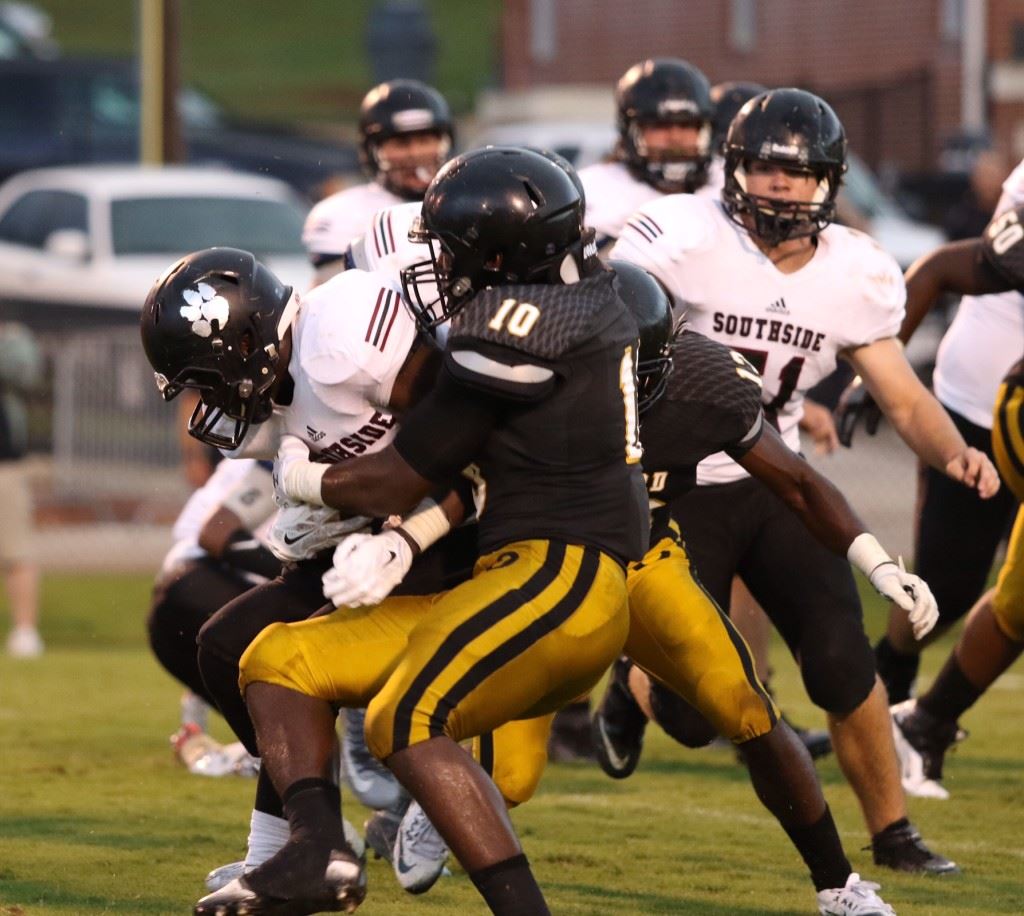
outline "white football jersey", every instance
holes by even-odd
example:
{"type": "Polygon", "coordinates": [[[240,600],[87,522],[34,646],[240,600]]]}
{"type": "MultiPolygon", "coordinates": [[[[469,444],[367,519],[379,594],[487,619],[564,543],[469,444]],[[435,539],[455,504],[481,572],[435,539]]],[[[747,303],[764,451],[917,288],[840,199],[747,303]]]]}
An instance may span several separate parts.
{"type": "MultiPolygon", "coordinates": [[[[273,484],[271,471],[253,459],[240,459],[232,461],[220,461],[205,484],[193,492],[175,521],[172,531],[173,545],[163,560],[162,572],[166,573],[184,562],[202,557],[206,553],[199,545],[199,535],[207,519],[241,488],[260,488],[265,492],[272,492],[273,484]]],[[[254,534],[265,543],[268,524],[261,524],[254,534]]]]}
{"type": "MultiPolygon", "coordinates": [[[[728,217],[720,202],[692,195],[665,196],[632,216],[611,255],[637,264],[660,278],[687,315],[689,327],[742,353],[760,372],[764,380],[762,399],[769,417],[776,416],[780,432],[791,449],[799,450],[798,422],[803,412],[803,394],[834,370],[839,352],[896,335],[904,314],[905,288],[898,264],[867,235],[833,224],[820,233],[813,260],[792,275],[780,272],[756,246],[747,232],[728,217]]],[[[742,478],[747,473],[722,452],[703,461],[698,469],[698,484],[724,483],[742,478]]]]}
{"type": "MultiPolygon", "coordinates": [[[[325,462],[338,462],[381,450],[393,440],[398,426],[388,409],[394,382],[409,353],[416,335],[416,326],[393,283],[383,274],[350,269],[333,277],[305,295],[293,327],[293,351],[288,370],[295,385],[290,405],[275,406],[273,418],[252,429],[234,455],[274,456],[283,435],[293,435],[305,442],[313,456],[325,462]]],[[[296,559],[301,546],[291,542],[284,547],[275,541],[281,533],[272,528],[269,546],[278,557],[296,559]]],[[[371,519],[356,517],[347,520],[342,534],[364,528],[371,519]]]]}
{"type": "Polygon", "coordinates": [[[625,165],[619,162],[595,163],[582,169],[578,173],[585,190],[585,224],[596,230],[599,248],[608,240],[617,239],[630,216],[644,205],[663,196],[661,192],[633,176],[625,165]]]}
{"type": "Polygon", "coordinates": [[[352,241],[364,232],[369,218],[378,210],[400,203],[401,199],[374,181],[342,190],[318,202],[307,215],[301,239],[311,259],[315,264],[322,256],[339,257],[343,255],[352,241]]]}
{"type": "Polygon", "coordinates": [[[406,202],[386,207],[374,213],[351,244],[351,253],[355,267],[369,271],[378,271],[397,280],[402,269],[414,263],[431,259],[428,244],[410,241],[408,236],[414,221],[421,213],[422,206],[421,202],[406,202]]]}
{"type": "MultiPolygon", "coordinates": [[[[933,383],[936,396],[946,406],[982,428],[991,429],[993,408],[1002,377],[1024,351],[1024,297],[1016,291],[977,297],[968,295],[962,298],[955,317],[943,337],[937,352],[933,383]]],[[[1024,161],[1004,181],[1002,194],[995,212],[999,213],[1024,203],[1024,161]]]]}

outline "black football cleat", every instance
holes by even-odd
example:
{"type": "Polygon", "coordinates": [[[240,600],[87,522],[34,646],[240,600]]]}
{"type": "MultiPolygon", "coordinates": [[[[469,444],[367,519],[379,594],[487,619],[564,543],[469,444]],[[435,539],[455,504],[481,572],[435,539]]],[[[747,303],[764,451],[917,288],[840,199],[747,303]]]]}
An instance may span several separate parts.
{"type": "Polygon", "coordinates": [[[271,892],[258,889],[250,883],[252,876],[236,878],[217,891],[200,899],[193,908],[193,916],[308,916],[315,913],[328,912],[353,913],[366,896],[366,878],[362,863],[355,855],[348,852],[335,850],[331,854],[322,878],[314,882],[296,882],[295,892],[281,897],[278,891],[271,892]]]}
{"type": "Polygon", "coordinates": [[[897,871],[917,874],[936,875],[958,874],[961,870],[956,863],[941,855],[930,850],[915,827],[907,819],[902,819],[874,836],[871,843],[874,864],[897,871]]]}
{"type": "Polygon", "coordinates": [[[593,762],[595,757],[591,741],[590,716],[589,701],[579,701],[570,704],[559,711],[554,718],[548,743],[548,757],[553,763],[564,763],[593,762]]]}
{"type": "Polygon", "coordinates": [[[597,761],[606,774],[613,778],[622,779],[632,774],[638,764],[642,751],[644,733],[648,719],[634,698],[628,684],[628,676],[633,663],[623,655],[614,663],[605,694],[591,721],[591,736],[597,761]]]}
{"type": "Polygon", "coordinates": [[[919,707],[915,698],[891,707],[894,741],[901,768],[901,779],[904,789],[910,796],[948,799],[949,793],[942,782],[944,761],[946,752],[967,737],[967,733],[955,722],[949,722],[938,719],[919,707]]]}

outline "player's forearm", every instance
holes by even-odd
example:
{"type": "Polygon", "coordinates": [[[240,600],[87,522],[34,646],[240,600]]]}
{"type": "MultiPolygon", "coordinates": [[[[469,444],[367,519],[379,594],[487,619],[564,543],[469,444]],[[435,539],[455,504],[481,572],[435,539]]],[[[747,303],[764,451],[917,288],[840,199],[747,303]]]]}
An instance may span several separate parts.
{"type": "Polygon", "coordinates": [[[850,545],[866,528],[843,495],[827,478],[817,472],[802,458],[789,449],[774,430],[766,429],[756,446],[738,461],[744,468],[768,487],[794,511],[817,540],[837,554],[845,556],[850,545]]]}
{"type": "Polygon", "coordinates": [[[917,260],[908,270],[905,276],[907,295],[905,316],[898,334],[899,341],[907,343],[924,318],[936,303],[944,288],[945,277],[942,269],[945,246],[917,260]]]}
{"type": "Polygon", "coordinates": [[[900,436],[922,461],[943,473],[947,473],[947,465],[966,450],[967,444],[946,411],[930,392],[922,384],[911,401],[894,409],[882,409],[900,436]]]}
{"type": "Polygon", "coordinates": [[[434,484],[419,475],[390,446],[380,452],[331,466],[325,471],[320,482],[320,497],[323,504],[336,509],[344,514],[383,517],[394,514],[405,515],[434,489],[434,484]]]}
{"type": "Polygon", "coordinates": [[[970,239],[945,245],[916,261],[908,270],[905,276],[907,293],[906,314],[898,336],[903,343],[907,342],[921,322],[943,293],[966,295],[979,295],[1011,289],[1012,285],[988,264],[983,257],[981,239],[970,239]]]}

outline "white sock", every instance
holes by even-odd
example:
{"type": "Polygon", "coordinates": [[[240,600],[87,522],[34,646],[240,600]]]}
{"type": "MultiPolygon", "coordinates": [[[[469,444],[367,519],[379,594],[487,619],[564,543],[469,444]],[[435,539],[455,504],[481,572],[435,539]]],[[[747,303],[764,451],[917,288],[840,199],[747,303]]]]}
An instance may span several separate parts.
{"type": "Polygon", "coordinates": [[[290,837],[290,827],[286,819],[270,815],[264,812],[253,810],[251,817],[248,847],[244,865],[245,872],[251,871],[272,857],[283,847],[290,837]]]}
{"type": "Polygon", "coordinates": [[[206,731],[209,711],[209,707],[201,698],[190,691],[185,691],[182,697],[180,706],[181,714],[181,724],[195,723],[204,731],[206,731]]]}

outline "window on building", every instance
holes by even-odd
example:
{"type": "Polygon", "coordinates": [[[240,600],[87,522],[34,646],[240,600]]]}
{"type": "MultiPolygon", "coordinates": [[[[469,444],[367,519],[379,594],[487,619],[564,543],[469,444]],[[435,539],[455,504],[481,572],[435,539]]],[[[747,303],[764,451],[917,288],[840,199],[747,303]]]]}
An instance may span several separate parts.
{"type": "Polygon", "coordinates": [[[1011,55],[1013,60],[1018,61],[1024,61],[1024,21],[1017,20],[1013,23],[1011,29],[1011,55]]]}
{"type": "Polygon", "coordinates": [[[555,0],[530,0],[530,50],[533,60],[540,62],[548,62],[553,60],[557,53],[557,21],[555,5],[555,0]]]}
{"type": "Polygon", "coordinates": [[[958,41],[962,38],[964,19],[964,0],[941,0],[940,9],[940,34],[943,39],[950,41],[958,41]]]}
{"type": "Polygon", "coordinates": [[[729,43],[733,50],[742,53],[747,53],[753,50],[756,44],[757,32],[757,23],[756,0],[731,0],[730,5],[729,32],[729,43]]]}

